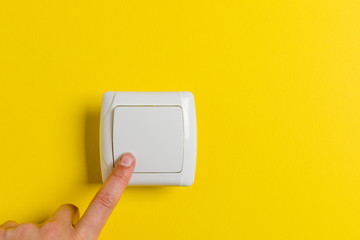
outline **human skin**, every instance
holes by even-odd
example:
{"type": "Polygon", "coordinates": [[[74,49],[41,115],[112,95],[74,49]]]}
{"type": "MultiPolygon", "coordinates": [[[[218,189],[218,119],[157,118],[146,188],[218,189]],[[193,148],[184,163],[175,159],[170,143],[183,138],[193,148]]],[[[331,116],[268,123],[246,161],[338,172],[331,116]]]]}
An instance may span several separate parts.
{"type": "Polygon", "coordinates": [[[48,219],[41,224],[31,223],[27,223],[19,224],[14,221],[8,221],[0,225],[0,240],[31,240],[35,239],[40,240],[94,240],[98,238],[102,229],[118,202],[130,179],[135,166],[135,157],[130,153],[126,153],[118,161],[110,176],[97,193],[80,220],[79,210],[75,205],[69,204],[65,204],[59,207],[57,211],[48,219]]]}

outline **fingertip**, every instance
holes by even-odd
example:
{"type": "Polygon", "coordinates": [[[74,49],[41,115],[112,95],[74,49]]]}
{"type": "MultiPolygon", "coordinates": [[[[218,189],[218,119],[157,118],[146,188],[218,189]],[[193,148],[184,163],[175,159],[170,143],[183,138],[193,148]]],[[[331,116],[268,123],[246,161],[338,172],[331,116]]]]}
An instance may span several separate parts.
{"type": "Polygon", "coordinates": [[[124,154],[123,154],[119,161],[118,160],[118,164],[124,167],[129,167],[133,165],[134,163],[135,165],[136,160],[133,154],[129,152],[128,152],[124,154]]]}

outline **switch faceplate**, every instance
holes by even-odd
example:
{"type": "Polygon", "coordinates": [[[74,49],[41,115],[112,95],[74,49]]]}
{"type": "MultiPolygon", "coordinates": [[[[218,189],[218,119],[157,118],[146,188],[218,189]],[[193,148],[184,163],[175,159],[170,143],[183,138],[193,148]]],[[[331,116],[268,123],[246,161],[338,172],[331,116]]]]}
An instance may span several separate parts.
{"type": "Polygon", "coordinates": [[[183,120],[181,107],[177,106],[123,106],[119,105],[114,110],[113,141],[114,162],[127,152],[131,152],[136,156],[137,160],[134,173],[148,173],[165,172],[172,173],[181,172],[183,163],[183,120]]]}
{"type": "Polygon", "coordinates": [[[136,158],[136,166],[129,185],[170,185],[191,186],[194,180],[196,161],[197,135],[196,128],[196,119],[194,97],[190,92],[106,92],[103,97],[100,122],[100,157],[103,182],[107,179],[118,159],[126,152],[132,152],[136,158]]]}

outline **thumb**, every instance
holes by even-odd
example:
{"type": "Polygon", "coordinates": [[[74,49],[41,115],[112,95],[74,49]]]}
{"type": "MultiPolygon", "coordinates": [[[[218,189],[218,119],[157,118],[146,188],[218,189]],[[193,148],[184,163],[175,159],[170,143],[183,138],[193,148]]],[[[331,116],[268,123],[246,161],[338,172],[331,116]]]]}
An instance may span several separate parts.
{"type": "Polygon", "coordinates": [[[78,222],[79,218],[79,208],[72,204],[64,204],[57,209],[53,216],[49,218],[46,222],[51,221],[58,221],[62,223],[64,225],[69,225],[69,224],[73,226],[78,222]]]}

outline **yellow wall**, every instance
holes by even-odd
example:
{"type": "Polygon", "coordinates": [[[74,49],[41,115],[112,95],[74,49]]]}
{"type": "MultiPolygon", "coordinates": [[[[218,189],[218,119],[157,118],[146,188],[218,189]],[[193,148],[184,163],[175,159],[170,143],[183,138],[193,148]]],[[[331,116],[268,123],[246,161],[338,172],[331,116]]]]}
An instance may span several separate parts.
{"type": "Polygon", "coordinates": [[[198,154],[195,184],[191,187],[128,188],[104,230],[101,239],[234,239],[360,239],[360,1],[114,1],[0,1],[0,180],[1,184],[0,223],[10,218],[22,222],[43,220],[62,203],[73,202],[83,211],[99,187],[98,138],[99,114],[102,94],[107,90],[124,91],[192,91],[196,101],[198,128],[198,154]]]}

